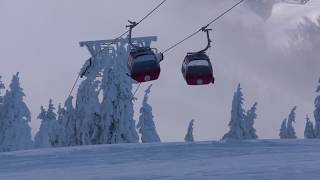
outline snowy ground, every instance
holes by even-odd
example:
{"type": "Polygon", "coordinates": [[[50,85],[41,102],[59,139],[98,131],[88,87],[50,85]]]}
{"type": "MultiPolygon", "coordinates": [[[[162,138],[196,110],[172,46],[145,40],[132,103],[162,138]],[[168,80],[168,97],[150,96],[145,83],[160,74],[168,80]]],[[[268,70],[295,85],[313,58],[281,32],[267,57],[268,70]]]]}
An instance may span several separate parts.
{"type": "Polygon", "coordinates": [[[211,179],[263,180],[267,179],[292,180],[297,179],[320,180],[320,141],[316,140],[281,141],[277,140],[266,140],[255,142],[231,142],[227,143],[211,142],[203,142],[192,144],[177,143],[159,144],[108,145],[35,150],[4,153],[0,153],[0,180],[68,180],[72,179],[81,180],[100,180],[104,179],[125,180],[139,180],[162,179],[166,180],[170,179],[179,180],[213,180],[211,179]]]}

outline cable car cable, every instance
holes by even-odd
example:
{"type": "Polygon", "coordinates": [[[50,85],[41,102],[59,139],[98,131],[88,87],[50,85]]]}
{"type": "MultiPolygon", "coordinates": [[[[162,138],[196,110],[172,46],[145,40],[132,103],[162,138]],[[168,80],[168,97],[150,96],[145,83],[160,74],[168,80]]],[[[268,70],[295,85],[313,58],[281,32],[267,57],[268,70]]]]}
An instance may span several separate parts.
{"type": "MultiPolygon", "coordinates": [[[[169,52],[171,50],[185,41],[189,39],[197,34],[202,31],[207,33],[208,44],[206,48],[196,53],[198,56],[201,55],[202,55],[208,58],[209,60],[210,68],[211,66],[209,57],[206,56],[204,52],[210,48],[210,44],[211,42],[209,32],[209,31],[213,29],[208,29],[208,27],[221,18],[232,10],[239,5],[245,1],[246,0],[240,0],[239,2],[234,5],[212,20],[206,25],[202,27],[198,30],[194,32],[182,40],[165,50],[164,50],[162,54],[169,52]]],[[[138,23],[129,21],[130,25],[126,26],[130,28],[129,34],[129,38],[131,38],[131,34],[132,30],[138,23]]],[[[205,82],[201,82],[200,84],[205,84],[210,83],[208,82],[214,83],[214,77],[211,73],[211,79],[206,77],[207,78],[205,82]]],[[[133,98],[140,87],[141,83],[141,82],[140,82],[133,95],[133,98]]],[[[131,41],[129,39],[130,44],[135,48],[137,48],[136,46],[132,45],[131,41]]],[[[193,54],[188,55],[192,58],[193,54]]],[[[211,72],[212,74],[212,70],[211,68],[211,72]]],[[[193,84],[191,82],[191,81],[189,83],[193,84]]],[[[198,81],[197,84],[199,84],[198,81]]]]}
{"type": "Polygon", "coordinates": [[[246,0],[242,0],[240,1],[227,10],[225,11],[221,14],[215,18],[206,25],[188,36],[182,40],[171,46],[163,51],[163,54],[168,52],[172,50],[174,48],[181,44],[185,41],[189,39],[205,29],[213,23],[220,19],[221,18],[232,10],[239,5],[245,1],[246,0]]]}
{"type": "Polygon", "coordinates": [[[132,97],[133,97],[134,99],[135,95],[139,89],[142,83],[140,82],[134,92],[132,97]]]}
{"type": "MultiPolygon", "coordinates": [[[[138,22],[137,22],[135,26],[139,25],[141,23],[146,19],[154,12],[168,0],[164,0],[159,4],[146,15],[138,22]]],[[[107,46],[111,45],[117,42],[119,38],[120,39],[121,38],[129,32],[130,30],[128,29],[116,38],[113,41],[106,45],[107,46]]],[[[92,58],[94,58],[104,51],[104,50],[108,49],[106,48],[108,47],[104,48],[97,52],[92,58]]]]}
{"type": "MultiPolygon", "coordinates": [[[[167,0],[164,0],[159,4],[146,15],[138,22],[137,23],[135,26],[139,25],[141,23],[146,19],[154,12],[164,4],[167,0]]],[[[108,44],[107,45],[107,46],[111,45],[115,43],[126,34],[129,32],[129,29],[128,29],[119,36],[113,40],[113,41],[108,44]]],[[[94,58],[101,53],[106,49],[107,49],[107,47],[102,49],[97,53],[92,57],[94,58]]]]}
{"type": "Polygon", "coordinates": [[[80,78],[80,74],[78,72],[78,75],[71,89],[68,97],[70,97],[79,79],[80,78]]]}
{"type": "Polygon", "coordinates": [[[218,20],[226,14],[228,13],[236,7],[245,1],[246,0],[242,0],[240,1],[230,8],[214,19],[205,26],[203,27],[206,28],[216,21],[218,20]]]}
{"type": "MultiPolygon", "coordinates": [[[[147,14],[139,21],[138,21],[137,25],[141,23],[145,20],[153,13],[163,5],[167,0],[164,0],[159,4],[147,14]]],[[[121,35],[116,38],[111,42],[108,44],[106,45],[108,46],[115,43],[126,34],[130,31],[128,30],[127,30],[121,34],[121,35]]],[[[82,76],[79,72],[78,75],[70,91],[69,95],[70,97],[79,79],[82,76]]],[[[90,58],[90,61],[91,61],[91,58],[94,58],[98,56],[100,54],[108,48],[106,47],[104,48],[99,51],[93,56],[90,58]]],[[[90,66],[92,65],[91,62],[90,63],[90,64],[86,69],[84,73],[81,74],[83,74],[87,71],[90,66]]],[[[137,86],[140,87],[140,86],[141,85],[137,86]]]]}
{"type": "Polygon", "coordinates": [[[139,24],[149,17],[153,12],[154,12],[168,0],[164,0],[152,10],[144,17],[137,23],[139,24]]]}

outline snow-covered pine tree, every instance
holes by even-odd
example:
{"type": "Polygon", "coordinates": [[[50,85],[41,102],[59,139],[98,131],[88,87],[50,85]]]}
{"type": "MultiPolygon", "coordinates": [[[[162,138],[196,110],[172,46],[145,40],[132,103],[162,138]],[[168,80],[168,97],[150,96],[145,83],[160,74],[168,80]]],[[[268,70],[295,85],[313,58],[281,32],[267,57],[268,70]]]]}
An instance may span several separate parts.
{"type": "Polygon", "coordinates": [[[77,125],[76,112],[72,102],[73,97],[71,96],[69,96],[65,102],[63,108],[59,106],[58,113],[58,121],[59,125],[63,128],[63,141],[65,144],[65,146],[73,146],[77,145],[79,141],[77,138],[77,125]]]}
{"type": "MultiPolygon", "coordinates": [[[[319,93],[320,91],[320,85],[318,85],[317,89],[316,87],[316,92],[319,93]]],[[[318,83],[320,83],[320,79],[319,77],[318,83]]],[[[320,16],[319,18],[319,24],[320,22],[320,16]]]]}
{"type": "Polygon", "coordinates": [[[160,142],[160,138],[157,132],[155,124],[153,119],[154,117],[152,113],[152,108],[148,103],[148,98],[152,85],[152,84],[146,89],[143,101],[142,106],[140,109],[140,114],[139,121],[137,125],[137,130],[138,128],[140,135],[141,133],[141,142],[144,143],[160,142]]]}
{"type": "Polygon", "coordinates": [[[187,142],[194,142],[193,130],[194,120],[191,120],[188,127],[187,134],[186,134],[184,139],[186,143],[187,142]]]}
{"type": "Polygon", "coordinates": [[[2,119],[1,135],[0,140],[0,151],[9,151],[29,149],[32,148],[31,129],[29,123],[31,120],[30,112],[27,106],[24,102],[23,99],[25,95],[20,85],[19,77],[19,73],[16,73],[13,77],[10,85],[9,86],[10,89],[6,91],[3,100],[3,111],[1,119],[2,119]]]}
{"type": "Polygon", "coordinates": [[[47,113],[43,106],[41,106],[40,110],[41,110],[40,114],[37,117],[40,121],[41,119],[41,123],[39,131],[36,133],[34,145],[35,148],[46,148],[51,147],[50,143],[49,142],[48,132],[47,128],[48,128],[45,122],[47,121],[46,113],[47,113]]]}
{"type": "Polygon", "coordinates": [[[243,121],[244,123],[245,112],[242,106],[244,100],[243,95],[241,91],[241,87],[239,83],[237,90],[234,94],[232,104],[231,116],[231,120],[228,125],[229,125],[230,129],[228,133],[227,133],[223,136],[222,140],[226,140],[230,139],[237,140],[243,139],[244,132],[243,128],[244,124],[243,121]]]}
{"type": "Polygon", "coordinates": [[[244,139],[257,139],[258,137],[256,133],[256,129],[254,128],[254,124],[255,120],[257,117],[256,111],[258,103],[256,102],[251,108],[251,109],[247,111],[244,121],[244,139]]]}
{"type": "Polygon", "coordinates": [[[57,116],[57,121],[60,128],[60,135],[59,133],[60,145],[62,147],[67,146],[67,133],[65,129],[65,116],[64,118],[65,114],[65,109],[61,107],[61,104],[58,105],[57,116]]]}
{"type": "MultiPolygon", "coordinates": [[[[104,131],[109,131],[107,126],[104,126],[101,108],[102,108],[99,98],[99,94],[101,91],[101,78],[103,75],[103,71],[105,67],[110,67],[110,62],[114,60],[114,48],[110,46],[101,48],[104,50],[94,55],[95,57],[88,59],[82,68],[79,74],[85,77],[85,79],[79,87],[76,98],[75,111],[73,112],[72,100],[66,101],[65,107],[68,119],[68,126],[66,130],[70,131],[69,135],[71,145],[107,144],[106,143],[107,140],[103,139],[103,135],[104,131]],[[77,134],[75,136],[71,134],[77,134]],[[109,51],[111,49],[112,53],[109,51]]],[[[105,108],[110,108],[108,107],[102,107],[105,108]]]]}
{"type": "Polygon", "coordinates": [[[294,128],[293,126],[293,122],[295,122],[295,117],[296,105],[291,111],[288,118],[287,127],[287,138],[290,139],[294,139],[298,138],[296,137],[296,133],[294,128]]]}
{"type": "Polygon", "coordinates": [[[313,123],[311,122],[307,114],[306,119],[306,123],[304,133],[304,137],[307,139],[311,139],[315,138],[314,129],[313,123]]]}
{"type": "Polygon", "coordinates": [[[50,98],[47,112],[41,105],[41,111],[37,119],[41,119],[41,123],[40,128],[35,137],[35,148],[41,148],[58,147],[63,146],[63,140],[61,136],[62,132],[62,128],[59,126],[56,113],[54,111],[55,109],[51,99],[50,98]]]}
{"type": "Polygon", "coordinates": [[[2,90],[6,88],[5,87],[1,79],[3,78],[0,76],[0,146],[1,144],[1,138],[3,135],[3,130],[4,120],[2,116],[3,116],[4,109],[3,108],[3,101],[2,90]]]}
{"type": "Polygon", "coordinates": [[[61,136],[61,135],[63,131],[62,127],[59,124],[57,120],[57,114],[53,111],[55,110],[54,106],[51,99],[50,101],[49,99],[49,103],[47,113],[47,117],[48,123],[50,126],[51,131],[49,131],[49,141],[52,147],[60,147],[64,145],[63,140],[61,136]]]}
{"type": "Polygon", "coordinates": [[[280,139],[287,139],[287,119],[284,119],[282,122],[279,134],[280,139]]]}
{"type": "MultiPolygon", "coordinates": [[[[313,113],[314,113],[315,122],[315,126],[314,130],[315,136],[316,138],[320,138],[320,94],[319,94],[315,99],[314,103],[315,107],[315,109],[313,113]]],[[[320,77],[318,82],[319,84],[317,88],[316,87],[316,92],[319,93],[320,93],[320,79],[320,77]]]]}
{"type": "Polygon", "coordinates": [[[105,60],[111,62],[106,67],[103,73],[102,84],[103,95],[102,106],[102,113],[103,133],[102,135],[103,143],[111,144],[124,143],[136,143],[139,141],[139,137],[135,127],[135,120],[133,120],[133,102],[132,85],[133,81],[127,75],[127,58],[128,52],[124,46],[125,44],[120,43],[116,49],[115,56],[107,58],[105,60]]]}
{"type": "Polygon", "coordinates": [[[79,140],[78,145],[102,144],[99,137],[101,133],[100,131],[101,127],[100,125],[101,121],[100,106],[99,97],[98,99],[99,92],[97,89],[99,85],[100,81],[95,79],[96,78],[92,76],[88,76],[81,84],[78,90],[76,104],[76,118],[78,122],[76,127],[77,139],[79,140]]]}
{"type": "Polygon", "coordinates": [[[2,79],[2,76],[0,76],[0,104],[2,104],[3,103],[2,90],[5,89],[4,83],[3,83],[1,79],[2,79]]]}

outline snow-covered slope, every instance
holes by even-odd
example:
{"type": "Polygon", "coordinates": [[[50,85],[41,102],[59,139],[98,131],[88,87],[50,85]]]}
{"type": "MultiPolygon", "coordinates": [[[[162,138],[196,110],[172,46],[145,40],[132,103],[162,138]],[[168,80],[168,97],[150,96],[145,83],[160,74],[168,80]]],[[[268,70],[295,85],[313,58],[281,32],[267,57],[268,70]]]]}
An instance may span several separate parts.
{"type": "Polygon", "coordinates": [[[162,179],[167,180],[171,179],[178,180],[204,180],[220,179],[227,180],[231,179],[244,180],[251,180],[267,179],[278,180],[312,179],[316,180],[320,179],[320,140],[294,140],[290,141],[268,140],[261,141],[220,143],[218,142],[203,142],[192,144],[179,143],[157,144],[133,144],[111,145],[93,146],[66,148],[48,149],[3,153],[0,154],[0,180],[100,180],[104,179],[127,180],[139,180],[162,179]]]}

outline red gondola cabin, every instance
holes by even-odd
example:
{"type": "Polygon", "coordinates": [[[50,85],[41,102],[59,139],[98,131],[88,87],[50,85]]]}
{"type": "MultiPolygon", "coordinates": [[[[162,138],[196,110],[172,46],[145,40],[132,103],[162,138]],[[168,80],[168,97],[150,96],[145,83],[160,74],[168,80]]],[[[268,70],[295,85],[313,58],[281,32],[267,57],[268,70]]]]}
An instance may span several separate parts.
{"type": "Polygon", "coordinates": [[[185,58],[182,65],[182,73],[188,85],[203,85],[211,83],[214,83],[214,79],[212,66],[209,57],[204,53],[199,52],[197,53],[188,53],[185,58]]]}

